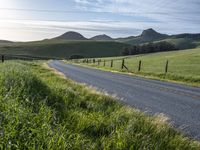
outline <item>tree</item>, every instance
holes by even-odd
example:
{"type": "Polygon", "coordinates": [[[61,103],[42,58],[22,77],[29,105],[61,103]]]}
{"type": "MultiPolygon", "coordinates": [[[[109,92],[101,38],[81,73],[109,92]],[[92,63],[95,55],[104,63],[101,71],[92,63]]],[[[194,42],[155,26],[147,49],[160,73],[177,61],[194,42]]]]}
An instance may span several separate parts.
{"type": "Polygon", "coordinates": [[[137,45],[130,47],[129,48],[125,47],[122,52],[122,55],[130,55],[143,54],[147,53],[160,52],[165,51],[178,50],[178,48],[174,45],[165,41],[161,42],[153,43],[150,43],[141,45],[137,45]]]}
{"type": "Polygon", "coordinates": [[[81,59],[85,57],[81,55],[80,55],[72,55],[68,58],[71,59],[81,59]]]}
{"type": "Polygon", "coordinates": [[[125,47],[122,52],[122,55],[126,56],[130,54],[129,49],[128,47],[125,47]]]}

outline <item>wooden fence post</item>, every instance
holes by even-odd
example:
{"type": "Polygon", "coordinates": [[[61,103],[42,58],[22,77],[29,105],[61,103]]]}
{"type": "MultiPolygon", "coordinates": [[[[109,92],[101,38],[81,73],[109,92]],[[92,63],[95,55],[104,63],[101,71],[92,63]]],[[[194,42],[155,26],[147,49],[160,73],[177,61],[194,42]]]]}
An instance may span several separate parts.
{"type": "Polygon", "coordinates": [[[124,64],[125,62],[123,58],[122,63],[121,69],[125,68],[124,67],[124,64]]]}
{"type": "Polygon", "coordinates": [[[111,69],[113,66],[113,60],[111,60],[111,69]]]}
{"type": "Polygon", "coordinates": [[[106,64],[105,60],[104,59],[104,68],[106,64]]]}
{"type": "Polygon", "coordinates": [[[167,59],[165,67],[165,74],[167,74],[168,70],[169,61],[167,59]]]}
{"type": "Polygon", "coordinates": [[[98,60],[98,67],[100,64],[100,60],[98,60]]]}
{"type": "Polygon", "coordinates": [[[2,55],[2,63],[4,63],[4,55],[2,55]]]}
{"type": "Polygon", "coordinates": [[[138,69],[139,73],[141,71],[141,67],[142,61],[140,60],[139,62],[138,69]]]}

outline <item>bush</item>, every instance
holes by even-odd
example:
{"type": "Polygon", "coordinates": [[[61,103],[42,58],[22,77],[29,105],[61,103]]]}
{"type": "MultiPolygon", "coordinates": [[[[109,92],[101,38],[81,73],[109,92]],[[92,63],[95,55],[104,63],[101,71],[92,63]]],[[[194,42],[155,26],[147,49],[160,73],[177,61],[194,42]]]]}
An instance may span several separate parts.
{"type": "Polygon", "coordinates": [[[85,57],[81,55],[80,55],[72,55],[68,58],[71,59],[81,59],[85,57]]]}

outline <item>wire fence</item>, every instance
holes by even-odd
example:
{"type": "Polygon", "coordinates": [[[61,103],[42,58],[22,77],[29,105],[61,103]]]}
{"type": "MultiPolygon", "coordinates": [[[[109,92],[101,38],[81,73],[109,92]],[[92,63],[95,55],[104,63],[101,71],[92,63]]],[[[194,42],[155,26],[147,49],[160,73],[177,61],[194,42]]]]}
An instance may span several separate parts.
{"type": "MultiPolygon", "coordinates": [[[[77,59],[71,60],[76,63],[81,63],[90,65],[95,66],[104,67],[108,68],[106,67],[115,68],[113,69],[117,68],[125,71],[132,72],[133,70],[136,71],[140,72],[141,71],[144,69],[147,70],[149,67],[149,69],[153,67],[148,66],[144,67],[142,62],[144,61],[140,60],[139,60],[136,65],[136,61],[135,63],[134,61],[132,65],[129,64],[131,63],[127,61],[133,57],[121,57],[123,58],[107,59],[77,59]]],[[[162,70],[164,70],[165,75],[168,71],[169,64],[169,60],[166,60],[165,64],[163,66],[162,70]]],[[[156,66],[159,67],[161,70],[161,66],[156,66]]]]}
{"type": "Polygon", "coordinates": [[[2,62],[3,62],[7,60],[24,60],[28,61],[39,60],[50,60],[52,59],[55,60],[60,58],[48,57],[43,57],[37,56],[23,55],[16,55],[4,54],[0,54],[1,63],[2,62]]]}
{"type": "Polygon", "coordinates": [[[182,76],[192,77],[196,77],[200,78],[200,61],[195,64],[195,63],[187,61],[167,58],[159,58],[145,59],[141,57],[119,57],[121,58],[117,58],[111,59],[113,58],[97,59],[81,59],[73,60],[73,62],[87,65],[102,68],[126,72],[130,72],[137,73],[135,72],[158,74],[165,75],[170,74],[182,76]]]}

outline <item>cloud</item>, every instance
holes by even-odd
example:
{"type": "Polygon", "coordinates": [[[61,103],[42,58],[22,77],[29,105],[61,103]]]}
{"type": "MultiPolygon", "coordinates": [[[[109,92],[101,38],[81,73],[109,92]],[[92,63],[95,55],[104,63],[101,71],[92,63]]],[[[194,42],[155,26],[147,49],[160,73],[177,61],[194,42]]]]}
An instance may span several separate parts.
{"type": "MultiPolygon", "coordinates": [[[[152,28],[162,33],[171,34],[176,34],[186,32],[200,32],[199,23],[200,25],[200,16],[199,18],[200,10],[200,4],[199,0],[127,0],[74,0],[64,1],[61,3],[53,3],[53,0],[50,7],[48,0],[41,3],[41,7],[28,5],[34,9],[39,10],[43,8],[47,10],[56,10],[52,12],[42,11],[29,11],[29,9],[22,11],[0,10],[0,28],[1,38],[24,40],[31,40],[46,38],[50,38],[71,30],[77,31],[83,34],[87,37],[105,33],[115,37],[137,35],[141,33],[143,29],[152,28]],[[24,38],[21,33],[23,31],[24,35],[29,34],[31,35],[28,37],[24,38]],[[65,10],[64,4],[67,5],[65,10]]],[[[30,0],[33,4],[37,2],[30,0]]]]}
{"type": "Polygon", "coordinates": [[[193,18],[194,18],[193,21],[197,20],[200,21],[200,17],[199,16],[200,12],[199,7],[200,9],[200,3],[196,0],[175,0],[177,1],[169,0],[139,0],[141,1],[133,0],[75,0],[75,1],[79,7],[80,8],[84,8],[84,10],[92,11],[97,12],[106,12],[124,15],[129,16],[138,16],[151,18],[153,20],[163,21],[163,17],[165,17],[165,22],[177,20],[185,20],[186,17],[193,18]]]}

